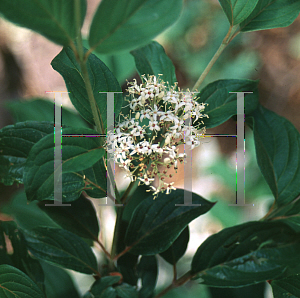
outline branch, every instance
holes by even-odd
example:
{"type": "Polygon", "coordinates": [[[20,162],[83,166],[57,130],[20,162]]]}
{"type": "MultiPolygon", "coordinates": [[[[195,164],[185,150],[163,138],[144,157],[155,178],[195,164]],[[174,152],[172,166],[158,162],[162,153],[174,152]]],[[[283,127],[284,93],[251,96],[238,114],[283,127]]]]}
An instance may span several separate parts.
{"type": "Polygon", "coordinates": [[[223,51],[230,42],[239,32],[240,31],[236,31],[232,37],[231,33],[233,28],[235,28],[235,26],[230,25],[230,27],[227,34],[223,40],[220,46],[207,66],[197,81],[192,89],[192,91],[198,89],[203,82],[209,72],[214,64],[217,60],[223,51]]]}
{"type": "Polygon", "coordinates": [[[188,271],[187,273],[183,275],[180,279],[176,280],[173,281],[170,285],[157,295],[153,298],[158,298],[162,297],[168,292],[173,289],[178,287],[184,284],[190,280],[194,275],[191,271],[188,271]]]}

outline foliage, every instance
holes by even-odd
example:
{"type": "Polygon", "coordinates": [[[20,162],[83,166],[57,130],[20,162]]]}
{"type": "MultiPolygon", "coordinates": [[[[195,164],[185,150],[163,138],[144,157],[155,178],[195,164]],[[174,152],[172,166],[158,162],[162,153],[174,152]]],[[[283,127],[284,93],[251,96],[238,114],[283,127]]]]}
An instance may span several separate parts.
{"type": "Polygon", "coordinates": [[[183,0],[103,0],[95,12],[88,36],[83,40],[81,29],[86,13],[86,0],[38,0],[34,1],[0,0],[0,14],[9,21],[37,32],[63,47],[50,65],[64,77],[71,101],[79,114],[64,110],[62,131],[62,141],[61,202],[57,201],[54,178],[54,140],[59,128],[46,116],[53,112],[53,106],[40,98],[8,105],[17,123],[0,129],[0,182],[6,185],[24,184],[25,191],[4,211],[14,217],[14,221],[0,221],[0,296],[31,297],[80,297],[65,268],[95,277],[84,297],[157,298],[193,279],[211,287],[232,288],[254,285],[267,280],[272,287],[275,298],[284,296],[299,297],[300,217],[299,197],[300,193],[300,135],[294,126],[286,119],[263,107],[259,102],[258,81],[241,78],[217,80],[198,90],[214,64],[227,46],[237,35],[245,32],[283,27],[291,24],[300,13],[300,2],[289,0],[219,0],[229,23],[229,30],[220,46],[191,91],[182,92],[177,83],[174,65],[162,46],[152,39],[176,21],[183,8],[183,0]],[[216,204],[189,190],[175,189],[172,184],[163,182],[167,176],[162,167],[177,169],[177,161],[182,161],[184,156],[177,155],[176,147],[184,143],[192,148],[200,144],[194,131],[200,126],[216,127],[237,115],[236,95],[232,92],[252,92],[245,95],[245,122],[253,131],[257,162],[274,198],[274,203],[267,215],[259,221],[253,221],[229,227],[207,238],[195,252],[188,271],[178,279],[176,265],[185,253],[190,240],[189,223],[214,208],[216,204]],[[108,201],[116,204],[116,220],[111,253],[107,250],[100,236],[100,230],[105,223],[99,220],[93,203],[97,206],[99,199],[107,196],[108,201]],[[131,182],[125,192],[108,188],[114,179],[109,160],[115,149],[115,160],[130,173],[131,182]],[[121,95],[121,81],[124,77],[129,51],[133,58],[142,83],[133,82],[129,88],[130,97],[121,95]],[[174,277],[171,285],[158,293],[156,287],[159,255],[174,268],[174,277]],[[111,113],[107,104],[108,92],[114,92],[113,112],[116,120],[123,118],[112,137],[108,130],[111,113]],[[195,118],[193,130],[187,130],[187,122],[191,113],[195,118]],[[102,248],[100,261],[96,258],[94,244],[102,248]],[[159,177],[160,185],[157,189],[148,183],[159,177]],[[106,64],[99,58],[108,53],[111,61],[106,64]],[[116,62],[121,65],[119,69],[112,65],[116,62]],[[72,206],[59,206],[69,202],[72,206]],[[25,206],[24,198],[31,204],[25,206]],[[109,141],[103,139],[108,135],[109,141]],[[169,152],[167,157],[161,155],[169,152]]]}

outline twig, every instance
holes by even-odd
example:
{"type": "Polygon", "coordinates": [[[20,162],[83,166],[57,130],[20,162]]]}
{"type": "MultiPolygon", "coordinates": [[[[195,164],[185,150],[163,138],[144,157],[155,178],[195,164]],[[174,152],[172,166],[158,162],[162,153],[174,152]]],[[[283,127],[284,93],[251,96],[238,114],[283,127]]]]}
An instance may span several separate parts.
{"type": "Polygon", "coordinates": [[[170,285],[157,295],[153,298],[158,298],[162,297],[168,292],[173,289],[178,287],[186,283],[187,282],[194,276],[191,271],[189,271],[180,278],[177,280],[173,281],[170,285]]]}
{"type": "Polygon", "coordinates": [[[209,72],[214,64],[217,60],[223,51],[230,42],[239,32],[240,31],[235,32],[233,36],[231,34],[233,28],[235,28],[236,27],[231,25],[229,29],[227,34],[223,40],[220,46],[207,66],[197,81],[192,89],[192,91],[198,89],[203,82],[209,72]]]}

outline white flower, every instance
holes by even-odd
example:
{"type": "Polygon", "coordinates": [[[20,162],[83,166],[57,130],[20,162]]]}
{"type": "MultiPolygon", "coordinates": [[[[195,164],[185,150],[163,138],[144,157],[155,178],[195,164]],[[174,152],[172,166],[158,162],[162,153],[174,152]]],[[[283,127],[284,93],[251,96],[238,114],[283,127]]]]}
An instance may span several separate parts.
{"type": "Polygon", "coordinates": [[[154,120],[155,121],[149,121],[149,129],[151,130],[155,130],[159,131],[160,129],[159,125],[158,127],[158,122],[154,120]]]}
{"type": "Polygon", "coordinates": [[[155,144],[151,145],[151,147],[152,151],[161,155],[163,154],[163,150],[160,146],[159,144],[155,144]]]}
{"type": "Polygon", "coordinates": [[[169,121],[177,123],[179,122],[178,118],[171,112],[173,111],[168,110],[167,112],[163,113],[161,117],[160,116],[160,121],[164,120],[165,121],[169,121]]]}
{"type": "Polygon", "coordinates": [[[185,143],[190,146],[191,146],[191,150],[192,150],[200,144],[200,143],[196,138],[190,137],[188,141],[185,143]]]}
{"type": "Polygon", "coordinates": [[[144,183],[145,185],[149,185],[150,183],[151,182],[152,182],[156,179],[152,178],[149,178],[146,173],[144,176],[144,178],[139,177],[138,179],[144,183]]]}
{"type": "Polygon", "coordinates": [[[154,108],[152,110],[152,116],[155,122],[156,120],[157,122],[158,110],[157,105],[154,105],[154,108]]]}
{"type": "MultiPolygon", "coordinates": [[[[199,145],[205,131],[203,128],[198,130],[192,125],[198,120],[208,115],[202,114],[206,104],[200,104],[195,101],[193,92],[184,92],[178,91],[177,86],[167,86],[159,77],[151,76],[146,77],[142,76],[142,84],[138,85],[136,80],[129,84],[128,91],[131,98],[129,101],[129,106],[133,112],[122,121],[115,127],[115,134],[108,132],[106,144],[106,149],[126,172],[127,177],[134,181],[138,178],[140,182],[149,185],[155,196],[162,191],[168,194],[176,187],[173,186],[174,182],[166,183],[164,181],[167,177],[170,178],[174,175],[167,172],[172,168],[177,169],[178,162],[183,162],[186,155],[183,153],[178,154],[178,145],[185,143],[193,148],[199,145]],[[156,187],[150,185],[154,180],[158,176],[159,185],[156,187]],[[188,122],[184,121],[191,117],[188,122]],[[161,134],[156,133],[161,130],[161,134]]],[[[197,129],[203,122],[197,121],[197,129]]]]}
{"type": "Polygon", "coordinates": [[[177,189],[173,186],[174,182],[170,182],[172,183],[164,183],[166,186],[166,194],[168,194],[172,191],[170,190],[175,190],[177,189]]]}

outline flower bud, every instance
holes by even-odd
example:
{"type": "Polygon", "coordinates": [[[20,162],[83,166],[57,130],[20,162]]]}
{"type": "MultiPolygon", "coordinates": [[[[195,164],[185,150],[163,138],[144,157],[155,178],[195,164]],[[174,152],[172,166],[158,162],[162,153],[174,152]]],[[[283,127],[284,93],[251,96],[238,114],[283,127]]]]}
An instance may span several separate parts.
{"type": "Polygon", "coordinates": [[[165,158],[164,160],[164,164],[169,164],[171,162],[170,158],[165,158]]]}

